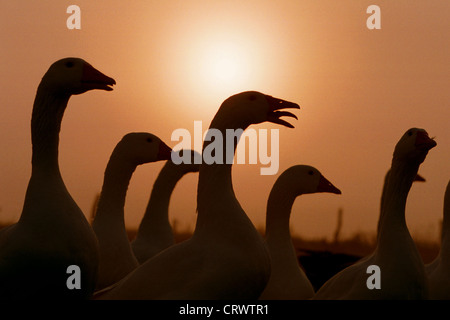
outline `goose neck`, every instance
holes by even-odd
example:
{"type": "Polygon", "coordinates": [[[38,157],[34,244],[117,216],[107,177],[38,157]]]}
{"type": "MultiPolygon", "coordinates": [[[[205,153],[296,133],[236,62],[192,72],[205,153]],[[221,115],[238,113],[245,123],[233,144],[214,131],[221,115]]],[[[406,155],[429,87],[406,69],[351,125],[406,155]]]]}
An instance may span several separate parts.
{"type": "Polygon", "coordinates": [[[411,239],[406,223],[405,216],[405,210],[407,198],[414,179],[418,171],[419,165],[393,161],[391,169],[384,194],[384,197],[379,227],[379,232],[378,243],[381,244],[386,243],[387,246],[392,246],[392,244],[398,242],[398,239],[411,239]],[[402,232],[405,236],[399,236],[402,232]]]}
{"type": "Polygon", "coordinates": [[[158,228],[163,224],[169,225],[168,213],[169,211],[170,198],[177,183],[182,177],[184,175],[170,164],[166,164],[161,171],[154,183],[146,209],[144,216],[139,227],[139,234],[151,235],[155,233],[152,229],[158,228]]]}
{"type": "MultiPolygon", "coordinates": [[[[212,195],[220,196],[222,194],[227,194],[234,197],[232,182],[232,161],[239,139],[247,126],[240,126],[234,118],[217,116],[213,120],[208,131],[216,133],[215,137],[209,140],[205,139],[203,147],[203,154],[204,162],[201,166],[199,172],[198,197],[212,195]],[[240,134],[232,137],[226,133],[240,128],[240,134]],[[228,142],[227,138],[234,140],[228,142]],[[211,158],[213,155],[213,159],[206,159],[206,157],[211,158]],[[229,147],[232,142],[232,148],[229,147]],[[230,195],[230,190],[233,195],[230,195]]],[[[198,198],[200,205],[201,203],[200,198],[198,198]]]]}
{"type": "Polygon", "coordinates": [[[278,239],[281,241],[291,241],[290,228],[289,230],[290,217],[293,204],[297,196],[292,193],[286,188],[279,183],[276,182],[270,193],[267,204],[266,223],[266,238],[269,243],[273,239],[278,239]]]}
{"type": "Polygon", "coordinates": [[[233,138],[234,140],[232,154],[230,154],[230,149],[227,150],[226,135],[227,130],[234,129],[242,129],[241,133],[245,130],[247,126],[241,126],[233,117],[225,117],[219,112],[211,123],[210,130],[213,129],[219,136],[223,137],[223,141],[209,141],[205,140],[203,147],[203,155],[204,161],[200,167],[199,176],[197,198],[197,206],[198,214],[195,234],[201,234],[203,229],[209,234],[215,232],[222,233],[230,227],[247,225],[249,220],[236,198],[233,188],[232,181],[232,161],[226,161],[233,158],[240,135],[233,138]],[[211,164],[205,163],[205,151],[212,146],[213,142],[215,148],[214,153],[215,159],[211,164]],[[243,223],[238,222],[246,220],[243,223]]]}
{"type": "Polygon", "coordinates": [[[124,220],[124,210],[126,195],[131,177],[135,170],[136,166],[118,157],[113,154],[110,159],[106,168],[104,176],[104,180],[101,195],[98,204],[98,208],[96,218],[100,218],[104,215],[109,217],[114,216],[122,221],[124,220]]]}
{"type": "Polygon", "coordinates": [[[170,163],[163,167],[154,184],[152,190],[149,203],[153,205],[162,206],[165,208],[169,205],[170,198],[174,190],[177,183],[182,178],[184,174],[180,170],[176,170],[176,165],[170,163]]]}
{"type": "Polygon", "coordinates": [[[33,108],[31,123],[32,155],[32,163],[33,171],[39,170],[40,171],[59,173],[58,156],[59,135],[63,116],[69,100],[70,96],[59,96],[51,94],[46,90],[38,88],[33,108]]]}

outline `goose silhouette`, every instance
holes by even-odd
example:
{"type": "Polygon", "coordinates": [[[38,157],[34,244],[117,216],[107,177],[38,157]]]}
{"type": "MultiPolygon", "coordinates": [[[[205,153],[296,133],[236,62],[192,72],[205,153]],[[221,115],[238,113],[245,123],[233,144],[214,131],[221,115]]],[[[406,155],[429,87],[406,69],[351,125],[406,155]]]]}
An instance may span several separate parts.
{"type": "Polygon", "coordinates": [[[0,234],[0,299],[45,299],[88,298],[92,295],[97,278],[98,256],[98,244],[94,233],[86,218],[67,190],[61,175],[58,162],[59,131],[64,112],[71,96],[96,89],[110,91],[115,81],[101,73],[84,60],[77,58],[64,58],[53,63],[43,77],[38,87],[33,107],[31,123],[32,153],[32,171],[25,197],[22,213],[18,222],[2,230],[0,234]],[[68,268],[73,265],[79,266],[81,280],[80,289],[70,289],[66,282],[69,276],[68,268]]]}
{"type": "Polygon", "coordinates": [[[92,226],[99,242],[99,275],[96,290],[102,289],[118,281],[138,266],[138,262],[133,254],[127,235],[124,217],[124,210],[126,195],[130,180],[137,166],[147,163],[170,159],[171,149],[155,135],[143,132],[134,132],[127,134],[118,142],[111,155],[105,171],[102,189],[92,226]]]}
{"type": "Polygon", "coordinates": [[[182,177],[189,173],[199,171],[200,164],[196,163],[195,158],[202,156],[194,150],[180,150],[178,153],[182,159],[184,151],[190,153],[190,163],[182,162],[178,164],[168,160],[161,170],[153,186],[145,212],[138,229],[136,237],[131,243],[133,253],[140,264],[167,248],[171,246],[175,243],[174,235],[169,220],[169,206],[171,197],[176,185],[182,177]]]}
{"type": "Polygon", "coordinates": [[[268,199],[266,221],[266,232],[265,243],[270,253],[271,259],[271,274],[267,285],[260,298],[262,300],[285,300],[310,299],[314,294],[314,290],[312,285],[305,273],[300,267],[289,229],[289,221],[292,207],[295,200],[298,196],[305,194],[310,194],[322,192],[341,194],[341,191],[331,184],[316,168],[305,165],[298,165],[289,168],[280,175],[273,186],[268,199]]]}
{"type": "MultiPolygon", "coordinates": [[[[240,205],[234,193],[231,176],[232,165],[222,159],[211,163],[203,162],[200,168],[197,192],[197,201],[198,213],[196,227],[193,235],[190,239],[172,246],[145,262],[118,283],[100,295],[100,299],[257,299],[265,288],[270,274],[270,257],[262,238],[240,205]]],[[[280,110],[287,108],[300,108],[297,104],[278,99],[255,91],[248,91],[231,96],[223,102],[210,125],[210,130],[214,128],[225,137],[227,129],[245,129],[250,125],[268,121],[290,127],[294,126],[279,117],[284,116],[296,117],[292,113],[280,110]]],[[[203,152],[213,142],[208,132],[203,147],[203,152]]],[[[225,142],[216,153],[225,156],[225,142]]]]}
{"type": "Polygon", "coordinates": [[[318,299],[356,299],[360,300],[369,299],[426,299],[428,295],[428,286],[423,262],[411,237],[405,221],[405,207],[408,194],[420,166],[427,156],[429,150],[436,146],[436,142],[430,138],[425,130],[411,127],[401,138],[395,147],[390,171],[386,186],[385,193],[380,215],[379,232],[375,251],[370,255],[338,273],[326,282],[318,291],[313,298],[318,299]],[[380,289],[369,287],[367,283],[369,276],[370,266],[378,266],[381,274],[380,279],[380,289]]]}

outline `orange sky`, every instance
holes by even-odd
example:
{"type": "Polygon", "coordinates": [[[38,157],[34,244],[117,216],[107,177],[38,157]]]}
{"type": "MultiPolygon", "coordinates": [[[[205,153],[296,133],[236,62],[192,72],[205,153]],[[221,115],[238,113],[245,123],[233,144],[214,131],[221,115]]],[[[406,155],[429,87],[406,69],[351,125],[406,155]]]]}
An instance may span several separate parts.
{"type": "MultiPolygon", "coordinates": [[[[104,169],[113,148],[123,135],[132,131],[147,131],[157,135],[172,147],[178,143],[170,140],[171,134],[177,128],[193,129],[194,121],[202,121],[205,131],[223,99],[240,91],[255,90],[296,102],[301,106],[294,130],[264,123],[253,128],[280,128],[280,169],[276,176],[259,175],[261,165],[235,165],[233,172],[235,192],[243,207],[258,228],[264,226],[266,200],[272,185],[279,174],[294,164],[314,165],[344,193],[340,196],[326,194],[308,195],[297,199],[292,212],[291,224],[294,232],[305,237],[331,237],[335,227],[338,208],[344,209],[343,236],[349,236],[359,231],[373,233],[376,228],[382,182],[389,166],[394,145],[409,127],[422,127],[437,139],[438,146],[431,151],[419,171],[428,181],[413,186],[407,203],[407,222],[413,236],[437,240],[445,187],[450,177],[449,163],[450,155],[449,101],[450,57],[449,25],[450,1],[339,1],[328,0],[306,1],[216,1],[112,1],[20,1],[4,1],[0,15],[0,89],[0,147],[3,151],[0,160],[0,221],[13,222],[19,218],[31,168],[30,120],[32,104],[38,83],[52,62],[67,56],[79,56],[118,82],[113,92],[96,91],[73,97],[63,119],[60,144],[60,166],[67,188],[87,215],[102,184],[104,169]],[[81,30],[68,30],[66,7],[76,3],[81,9],[81,30]],[[367,30],[367,6],[377,4],[381,9],[381,30],[367,30]],[[219,60],[229,58],[234,72],[226,78],[217,73],[219,60]]],[[[139,166],[131,180],[126,204],[126,224],[131,227],[136,227],[144,211],[153,182],[163,162],[139,166]]],[[[194,226],[197,174],[190,174],[181,181],[174,192],[170,215],[182,229],[194,226]]]]}

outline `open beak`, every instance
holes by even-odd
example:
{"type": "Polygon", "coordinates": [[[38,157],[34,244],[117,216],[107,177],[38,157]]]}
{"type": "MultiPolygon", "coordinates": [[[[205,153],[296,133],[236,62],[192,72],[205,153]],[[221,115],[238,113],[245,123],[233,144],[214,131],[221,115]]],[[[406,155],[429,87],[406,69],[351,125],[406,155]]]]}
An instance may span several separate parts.
{"type": "Polygon", "coordinates": [[[113,90],[112,85],[116,84],[116,81],[114,79],[107,76],[102,73],[86,62],[83,67],[83,73],[81,81],[82,85],[85,90],[99,89],[102,90],[111,91],[113,90]]]}
{"type": "Polygon", "coordinates": [[[342,194],[343,193],[324,177],[322,176],[321,176],[317,190],[318,192],[322,192],[338,194],[342,194]]]}
{"type": "Polygon", "coordinates": [[[418,131],[417,134],[415,144],[415,146],[426,151],[427,151],[435,147],[437,144],[435,140],[429,137],[428,133],[425,131],[418,131]]]}
{"type": "Polygon", "coordinates": [[[165,143],[161,141],[159,145],[159,148],[157,158],[159,160],[171,160],[171,155],[172,149],[165,144],[165,143]]]}
{"type": "Polygon", "coordinates": [[[276,98],[268,95],[265,95],[269,105],[269,109],[267,121],[285,126],[290,128],[294,128],[294,126],[284,120],[279,118],[285,116],[299,119],[293,113],[286,111],[280,111],[278,110],[290,108],[295,109],[300,109],[299,105],[295,103],[276,98]]]}

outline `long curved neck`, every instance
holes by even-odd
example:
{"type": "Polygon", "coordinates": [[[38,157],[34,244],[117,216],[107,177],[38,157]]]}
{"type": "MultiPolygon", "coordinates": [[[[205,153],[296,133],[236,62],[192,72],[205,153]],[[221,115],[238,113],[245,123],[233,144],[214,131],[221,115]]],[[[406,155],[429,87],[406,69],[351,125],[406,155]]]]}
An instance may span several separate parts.
{"type": "MultiPolygon", "coordinates": [[[[107,225],[111,228],[117,228],[121,232],[125,231],[124,212],[125,200],[127,191],[131,177],[136,168],[136,166],[126,161],[113,153],[105,170],[104,179],[102,190],[99,200],[96,214],[94,218],[94,224],[98,224],[101,220],[102,224],[107,225]]],[[[116,231],[110,230],[112,232],[116,231]]]]}
{"type": "Polygon", "coordinates": [[[384,196],[385,197],[382,211],[380,217],[378,243],[378,247],[383,247],[390,248],[399,243],[399,239],[407,239],[408,242],[412,242],[412,240],[406,225],[405,214],[405,210],[407,197],[419,167],[419,164],[411,164],[393,161],[384,196]]]}
{"type": "Polygon", "coordinates": [[[162,231],[167,231],[171,232],[171,228],[168,217],[170,200],[173,191],[178,181],[183,177],[185,173],[178,169],[178,166],[170,162],[167,162],[160,172],[153,186],[151,194],[146,209],[144,216],[139,226],[138,237],[143,236],[147,237],[157,236],[162,231]],[[164,230],[162,230],[162,226],[165,226],[164,230]]]}
{"type": "MultiPolygon", "coordinates": [[[[210,234],[222,234],[231,228],[246,224],[240,224],[240,220],[244,220],[251,223],[237,200],[233,189],[232,180],[232,163],[225,161],[233,157],[236,149],[237,140],[231,153],[226,147],[226,141],[215,141],[205,141],[203,147],[203,157],[204,161],[200,167],[197,197],[197,206],[198,212],[197,223],[194,235],[199,235],[204,232],[210,234]],[[205,163],[205,156],[214,155],[216,162],[209,164],[205,163]],[[215,152],[210,152],[214,145],[215,152]]],[[[234,118],[220,112],[220,109],[216,116],[212,121],[209,130],[213,129],[225,140],[227,129],[240,129],[245,130],[248,126],[243,126],[234,118]]]]}
{"type": "Polygon", "coordinates": [[[63,115],[68,103],[70,96],[59,97],[52,94],[47,90],[39,86],[35,97],[32,114],[31,125],[32,155],[32,173],[28,184],[21,216],[19,222],[22,223],[36,223],[37,220],[40,226],[51,224],[45,221],[55,221],[61,214],[71,210],[55,210],[56,207],[66,206],[77,207],[67,190],[60,173],[58,161],[58,154],[59,134],[63,115]],[[55,198],[61,200],[55,204],[55,198]]]}
{"type": "Polygon", "coordinates": [[[32,155],[32,162],[33,174],[37,172],[55,173],[59,176],[58,154],[59,136],[61,124],[64,112],[67,106],[70,96],[56,96],[39,87],[36,96],[33,107],[31,123],[32,155]]]}
{"type": "Polygon", "coordinates": [[[291,192],[281,183],[278,180],[274,185],[270,193],[267,204],[266,223],[266,242],[270,243],[274,242],[292,245],[291,235],[290,233],[289,224],[292,206],[297,196],[291,192]]]}
{"type": "Polygon", "coordinates": [[[99,268],[99,275],[98,290],[117,281],[136,267],[138,264],[132,251],[125,225],[124,210],[125,200],[129,182],[136,166],[114,152],[113,151],[105,171],[103,185],[92,227],[96,235],[99,245],[99,253],[100,257],[99,268]]]}

